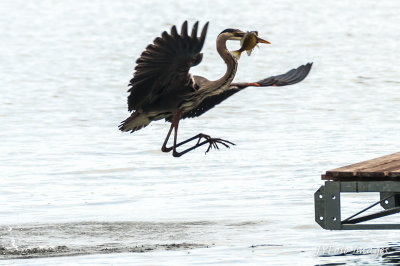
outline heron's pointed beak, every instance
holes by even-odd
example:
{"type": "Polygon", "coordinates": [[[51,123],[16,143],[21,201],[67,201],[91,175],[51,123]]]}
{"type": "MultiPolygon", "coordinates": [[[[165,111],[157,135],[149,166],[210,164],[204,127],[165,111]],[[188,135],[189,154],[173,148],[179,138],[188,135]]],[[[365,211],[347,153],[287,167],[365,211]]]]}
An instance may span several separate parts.
{"type": "Polygon", "coordinates": [[[261,43],[270,44],[270,42],[258,37],[257,38],[257,43],[261,43]]]}

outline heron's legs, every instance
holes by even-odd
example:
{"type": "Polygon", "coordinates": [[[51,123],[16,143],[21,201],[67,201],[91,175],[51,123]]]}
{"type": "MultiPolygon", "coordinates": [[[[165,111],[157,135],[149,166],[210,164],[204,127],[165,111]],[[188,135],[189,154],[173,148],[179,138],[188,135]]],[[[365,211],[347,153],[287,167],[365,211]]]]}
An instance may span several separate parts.
{"type": "Polygon", "coordinates": [[[208,135],[201,133],[199,133],[199,134],[179,143],[175,145],[174,146],[173,156],[175,157],[179,157],[188,152],[195,149],[208,143],[210,145],[209,146],[205,153],[209,152],[212,148],[219,149],[218,144],[222,144],[224,146],[228,148],[230,148],[229,144],[230,145],[235,145],[235,144],[229,141],[218,138],[213,138],[208,135]],[[198,139],[197,144],[181,152],[176,152],[176,148],[193,140],[196,140],[194,139],[198,139]],[[205,140],[201,142],[200,142],[203,137],[205,140]]]}
{"type": "Polygon", "coordinates": [[[161,149],[164,152],[169,152],[174,149],[174,148],[176,144],[176,140],[177,130],[180,118],[181,118],[181,111],[179,110],[173,117],[172,119],[170,128],[165,140],[161,149]],[[166,147],[170,136],[172,131],[175,127],[174,145],[170,147],[166,147]]]}
{"type": "Polygon", "coordinates": [[[173,148],[173,146],[168,148],[169,147],[166,147],[168,141],[171,134],[172,130],[174,127],[173,123],[171,123],[171,126],[164,142],[162,148],[161,147],[162,152],[170,152],[173,148]]]}
{"type": "Polygon", "coordinates": [[[209,144],[209,146],[206,153],[210,151],[211,148],[219,149],[218,144],[221,144],[228,148],[230,143],[230,145],[236,145],[229,141],[218,138],[213,138],[208,135],[201,133],[186,140],[179,143],[177,143],[177,135],[179,123],[181,116],[181,111],[178,111],[172,119],[170,128],[163,145],[161,149],[164,152],[169,152],[173,150],[173,157],[179,157],[186,153],[203,145],[207,143],[209,144]],[[178,147],[192,141],[197,139],[197,144],[179,153],[176,149],[178,147]],[[174,128],[174,143],[172,147],[167,147],[168,140],[174,128]],[[201,142],[202,138],[206,139],[201,142]]]}
{"type": "Polygon", "coordinates": [[[209,145],[208,150],[207,148],[206,153],[210,151],[211,149],[212,148],[219,149],[218,144],[219,143],[223,145],[228,148],[230,148],[229,145],[235,145],[235,144],[229,141],[218,138],[212,138],[209,136],[201,133],[199,134],[179,143],[178,143],[174,146],[165,149],[162,151],[169,152],[170,150],[174,150],[173,152],[173,156],[175,157],[179,157],[188,152],[195,149],[208,143],[209,145]],[[193,146],[181,152],[177,152],[176,149],[178,147],[196,139],[198,140],[196,145],[193,146]],[[206,138],[204,141],[200,142],[201,138],[206,138]]]}

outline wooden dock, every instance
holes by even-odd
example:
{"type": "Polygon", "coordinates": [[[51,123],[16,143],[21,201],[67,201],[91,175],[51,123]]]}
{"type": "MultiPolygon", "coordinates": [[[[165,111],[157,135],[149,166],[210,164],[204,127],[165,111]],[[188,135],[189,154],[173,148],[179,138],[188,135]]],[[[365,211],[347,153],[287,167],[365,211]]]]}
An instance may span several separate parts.
{"type": "Polygon", "coordinates": [[[400,181],[400,152],[393,154],[350,165],[326,171],[326,174],[322,174],[322,180],[345,181],[384,181],[382,180],[391,181],[400,181]]]}
{"type": "Polygon", "coordinates": [[[322,180],[326,180],[325,185],[320,187],[315,193],[314,197],[315,207],[315,219],[318,224],[325,229],[336,230],[387,229],[400,229],[400,224],[361,224],[364,222],[390,215],[400,212],[400,152],[358,163],[326,171],[322,176],[322,180]],[[380,196],[380,200],[370,206],[343,220],[341,218],[340,193],[353,192],[359,193],[366,192],[379,192],[380,196]],[[377,205],[379,205],[385,209],[376,213],[359,217],[359,215],[377,205]]]}

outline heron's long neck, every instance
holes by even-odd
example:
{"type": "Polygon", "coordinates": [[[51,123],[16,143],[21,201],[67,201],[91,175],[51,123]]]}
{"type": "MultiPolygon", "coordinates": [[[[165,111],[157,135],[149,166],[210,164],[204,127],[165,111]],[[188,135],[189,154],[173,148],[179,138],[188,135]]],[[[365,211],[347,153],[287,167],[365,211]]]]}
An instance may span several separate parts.
{"type": "Polygon", "coordinates": [[[214,80],[216,87],[221,87],[225,85],[229,85],[232,81],[235,76],[237,69],[237,67],[238,63],[236,59],[227,49],[226,44],[227,38],[223,37],[219,37],[216,44],[217,46],[217,50],[221,57],[223,59],[227,66],[227,68],[226,72],[223,77],[215,81],[214,80]]]}

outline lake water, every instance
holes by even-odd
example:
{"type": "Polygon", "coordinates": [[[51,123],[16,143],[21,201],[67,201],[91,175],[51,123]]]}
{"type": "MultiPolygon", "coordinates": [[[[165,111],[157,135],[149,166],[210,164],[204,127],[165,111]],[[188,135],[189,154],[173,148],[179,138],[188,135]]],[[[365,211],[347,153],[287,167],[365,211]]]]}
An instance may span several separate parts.
{"type": "MultiPolygon", "coordinates": [[[[133,265],[232,264],[259,265],[372,264],[400,262],[400,241],[398,231],[325,231],[314,222],[313,194],[323,183],[319,177],[326,170],[399,151],[400,93],[400,30],[399,1],[220,1],[5,1],[0,4],[1,91],[0,104],[0,263],[19,265],[48,265],[99,264],[133,265]],[[206,155],[204,146],[178,159],[159,151],[170,125],[160,120],[133,134],[122,133],[116,128],[128,115],[126,102],[128,82],[132,75],[136,59],[149,42],[176,23],[180,25],[186,19],[189,23],[210,21],[202,63],[190,72],[212,79],[220,77],[226,68],[215,49],[216,35],[227,27],[256,31],[273,44],[255,50],[251,57],[242,56],[235,81],[251,81],[282,73],[307,62],[314,62],[310,75],[301,83],[289,87],[247,88],[199,118],[181,121],[179,138],[184,139],[202,132],[237,143],[230,149],[213,150],[206,155]],[[362,256],[354,250],[358,249],[376,249],[362,256]]],[[[349,213],[376,201],[377,195],[356,195],[348,200],[349,213]]],[[[235,50],[239,44],[233,43],[229,47],[235,50]]]]}

